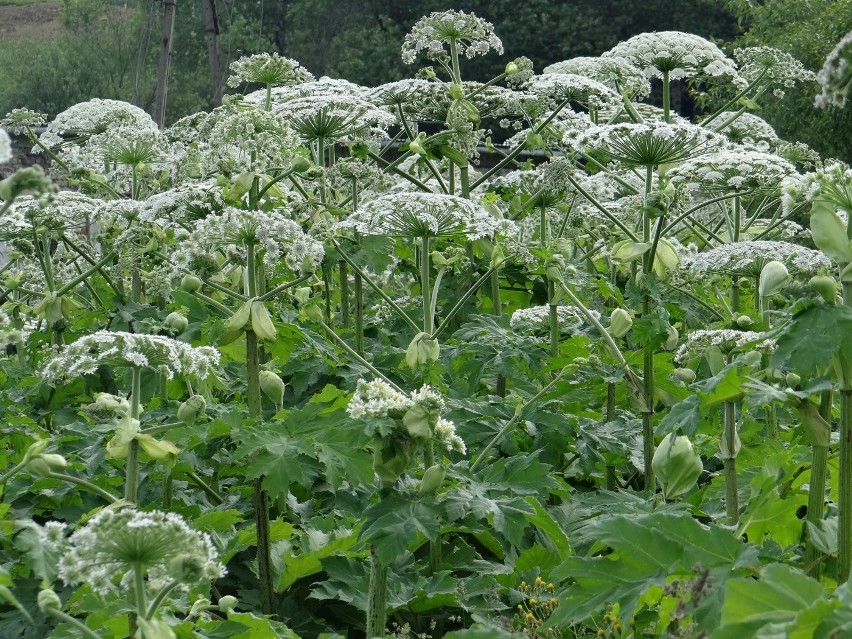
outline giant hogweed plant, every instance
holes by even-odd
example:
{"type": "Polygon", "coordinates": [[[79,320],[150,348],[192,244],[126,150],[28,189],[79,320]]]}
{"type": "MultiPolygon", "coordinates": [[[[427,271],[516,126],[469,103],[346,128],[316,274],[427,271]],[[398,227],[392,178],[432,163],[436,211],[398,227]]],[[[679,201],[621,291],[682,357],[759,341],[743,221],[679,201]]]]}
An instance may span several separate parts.
{"type": "MultiPolygon", "coordinates": [[[[765,47],[737,50],[732,57],[698,36],[673,32],[637,35],[601,56],[562,61],[537,74],[522,56],[486,83],[464,78],[464,59],[504,52],[491,24],[463,11],[444,11],[420,19],[402,43],[405,62],[430,61],[415,77],[373,88],[311,75],[294,60],[264,53],[234,62],[228,86],[256,90],[159,131],[142,110],[115,100],[90,100],[53,118],[18,108],[1,121],[5,129],[28,137],[68,187],[58,192],[38,169],[24,169],[0,182],[2,394],[2,628],[9,637],[401,637],[764,636],[768,631],[831,637],[847,624],[850,525],[849,418],[848,329],[850,169],[781,139],[750,110],[796,82],[822,82],[820,104],[843,109],[848,82],[843,41],[816,77],[785,53],[765,47]],[[692,123],[672,110],[670,84],[685,80],[704,110],[692,123]],[[662,104],[647,104],[654,82],[662,84],[662,104]],[[482,166],[483,148],[497,156],[494,166],[482,166]]],[[[0,162],[11,156],[7,135],[0,130],[0,162]]]]}

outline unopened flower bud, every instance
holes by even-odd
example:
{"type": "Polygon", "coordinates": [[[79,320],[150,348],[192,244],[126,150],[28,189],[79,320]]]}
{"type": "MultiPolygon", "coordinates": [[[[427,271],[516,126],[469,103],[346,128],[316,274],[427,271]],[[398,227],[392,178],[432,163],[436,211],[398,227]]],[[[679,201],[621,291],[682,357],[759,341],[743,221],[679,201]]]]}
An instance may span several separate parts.
{"type": "Polygon", "coordinates": [[[610,318],[609,333],[616,338],[620,338],[627,334],[631,328],[633,323],[629,313],[625,310],[621,308],[617,308],[612,311],[610,318]]]}
{"type": "Polygon", "coordinates": [[[765,265],[761,271],[759,281],[758,292],[761,297],[765,297],[773,294],[779,291],[786,283],[789,278],[788,270],[784,264],[776,260],[772,260],[765,265]]]}
{"type": "Polygon", "coordinates": [[[688,384],[693,382],[696,378],[696,372],[689,368],[678,368],[673,371],[673,377],[679,381],[684,382],[688,384]]]}
{"type": "Polygon", "coordinates": [[[801,377],[797,374],[793,372],[788,372],[785,377],[785,381],[788,386],[792,388],[796,388],[801,382],[801,377]]]}
{"type": "Polygon", "coordinates": [[[182,403],[178,409],[177,414],[178,420],[191,427],[196,421],[199,415],[205,411],[206,407],[206,399],[201,395],[195,394],[182,403]]]}
{"type": "Polygon", "coordinates": [[[259,374],[260,386],[262,391],[274,404],[280,410],[283,405],[283,401],[286,385],[282,378],[274,372],[269,370],[261,370],[259,374]]]}
{"type": "Polygon", "coordinates": [[[699,455],[695,452],[691,441],[685,436],[674,436],[670,433],[663,438],[656,450],[652,460],[652,467],[655,475],[662,488],[664,499],[672,499],[689,491],[695,483],[703,470],[703,466],[699,455]]]}
{"type": "Polygon", "coordinates": [[[442,464],[438,463],[430,467],[425,471],[420,485],[419,492],[420,496],[428,495],[434,493],[444,481],[446,471],[442,464]]]}
{"type": "Polygon", "coordinates": [[[669,325],[667,328],[667,337],[663,345],[663,348],[668,351],[672,351],[677,347],[679,339],[679,334],[677,330],[673,326],[669,325]]]}
{"type": "Polygon", "coordinates": [[[743,359],[744,363],[750,365],[755,366],[760,364],[762,360],[762,355],[759,351],[753,350],[744,354],[743,359]]]}
{"type": "Polygon", "coordinates": [[[196,276],[191,274],[187,274],[182,277],[180,284],[181,289],[185,291],[190,293],[195,292],[201,289],[203,285],[202,280],[196,276]]]}
{"type": "Polygon", "coordinates": [[[37,603],[40,611],[47,613],[52,610],[62,610],[62,604],[58,595],[51,589],[42,589],[37,596],[37,603]]]}
{"type": "Polygon", "coordinates": [[[834,304],[837,294],[837,282],[831,275],[815,275],[809,280],[809,284],[812,290],[819,294],[822,299],[827,303],[834,304]]]}
{"type": "Polygon", "coordinates": [[[735,321],[738,327],[745,329],[752,325],[755,321],[747,315],[739,315],[735,321]]]}
{"type": "Polygon", "coordinates": [[[179,334],[185,332],[189,323],[187,318],[182,314],[176,311],[171,313],[165,318],[164,323],[174,334],[179,334]]]}
{"type": "Polygon", "coordinates": [[[238,599],[236,597],[229,595],[225,595],[218,600],[218,605],[221,612],[227,612],[235,608],[238,603],[238,599]]]}

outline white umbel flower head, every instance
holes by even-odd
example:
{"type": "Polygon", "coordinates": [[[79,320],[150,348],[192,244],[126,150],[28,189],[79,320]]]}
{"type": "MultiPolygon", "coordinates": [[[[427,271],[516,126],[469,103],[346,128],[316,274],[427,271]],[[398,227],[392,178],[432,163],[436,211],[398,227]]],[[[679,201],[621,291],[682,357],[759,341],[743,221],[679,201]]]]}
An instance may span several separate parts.
{"type": "Polygon", "coordinates": [[[111,128],[124,125],[140,129],[156,130],[159,128],[148,113],[138,107],[122,101],[98,98],[79,103],[58,114],[39,138],[45,146],[52,147],[60,144],[66,136],[83,139],[105,132],[111,128]]]}
{"type": "Polygon", "coordinates": [[[197,583],[213,580],[225,576],[225,568],[218,560],[218,556],[210,536],[192,529],[180,515],[158,511],[143,512],[133,509],[104,509],[71,535],[68,541],[68,548],[59,560],[59,577],[67,584],[87,583],[95,592],[103,595],[130,586],[135,569],[139,566],[144,572],[148,588],[154,593],[174,580],[178,582],[178,588],[184,590],[197,583]]]}
{"type": "Polygon", "coordinates": [[[230,64],[230,75],[227,81],[228,86],[237,87],[243,83],[257,83],[276,86],[299,84],[313,80],[314,76],[302,67],[298,61],[280,56],[277,52],[272,53],[262,53],[242,57],[230,64]]]}
{"type": "Polygon", "coordinates": [[[816,78],[822,89],[815,101],[816,106],[823,107],[831,105],[841,108],[845,106],[852,84],[852,30],[843,37],[829,54],[822,68],[817,75],[816,78]]]}
{"type": "Polygon", "coordinates": [[[0,129],[0,164],[7,162],[12,159],[11,141],[5,130],[0,129]]]}
{"type": "Polygon", "coordinates": [[[680,264],[682,269],[695,275],[701,276],[710,273],[721,273],[753,277],[758,277],[765,264],[771,261],[781,262],[794,274],[798,273],[813,274],[823,269],[831,269],[831,262],[822,252],[788,242],[758,240],[754,241],[743,241],[722,245],[710,250],[685,256],[680,264]]]}
{"type": "Polygon", "coordinates": [[[599,82],[620,94],[622,92],[632,99],[639,100],[646,98],[650,93],[651,89],[648,77],[635,65],[627,59],[614,56],[598,57],[587,57],[581,56],[549,65],[543,69],[543,74],[574,74],[586,77],[599,82]]]}
{"type": "Polygon", "coordinates": [[[738,331],[730,329],[702,329],[691,332],[687,336],[685,342],[677,351],[674,357],[675,361],[684,364],[695,358],[704,356],[710,348],[718,348],[722,355],[727,355],[748,345],[755,349],[766,351],[771,351],[775,349],[776,343],[774,339],[768,338],[766,333],[751,331],[738,331]]]}
{"type": "Polygon", "coordinates": [[[597,110],[620,103],[621,98],[615,91],[603,83],[581,75],[565,73],[552,73],[532,77],[525,86],[525,90],[554,105],[566,100],[579,104],[591,110],[597,110]]]}
{"type": "Polygon", "coordinates": [[[510,234],[517,230],[513,222],[497,219],[481,206],[469,200],[460,197],[431,193],[407,192],[385,194],[365,203],[346,219],[335,225],[339,229],[352,229],[364,235],[408,237],[466,237],[471,240],[496,234],[510,234]]]}
{"type": "Polygon", "coordinates": [[[237,262],[244,263],[245,255],[244,247],[249,244],[257,246],[264,251],[264,262],[270,266],[282,262],[291,272],[301,274],[314,272],[322,261],[324,250],[322,243],[304,232],[299,224],[286,216],[283,209],[274,209],[270,211],[248,211],[226,206],[221,213],[209,215],[195,222],[191,232],[172,255],[172,261],[177,267],[178,272],[184,269],[193,269],[197,258],[214,254],[218,249],[225,252],[236,251],[237,262]]]}
{"type": "Polygon", "coordinates": [[[667,175],[674,185],[682,184],[689,190],[702,190],[708,192],[727,192],[742,193],[756,191],[763,193],[779,191],[783,180],[797,174],[793,164],[773,154],[743,149],[729,149],[706,154],[689,160],[669,171],[667,175]]]}
{"type": "Polygon", "coordinates": [[[677,163],[713,150],[726,143],[724,137],[707,129],[687,123],[654,121],[639,123],[623,123],[608,125],[595,125],[578,134],[570,133],[565,136],[564,142],[583,152],[595,150],[602,150],[615,160],[622,162],[629,166],[654,166],[677,163]]]}
{"type": "Polygon", "coordinates": [[[157,369],[171,378],[175,375],[189,375],[204,379],[211,375],[219,364],[220,354],[215,348],[207,346],[194,347],[182,342],[163,336],[102,330],[90,335],[82,337],[67,346],[44,365],[41,375],[47,382],[54,384],[76,377],[93,373],[102,365],[118,367],[144,367],[157,369]]]}
{"type": "Polygon", "coordinates": [[[647,77],[662,78],[665,71],[672,80],[701,77],[726,79],[731,81],[740,80],[735,63],[726,57],[719,47],[700,36],[676,31],[662,31],[636,35],[612,48],[604,57],[613,56],[626,58],[643,70],[647,77]]]}
{"type": "Polygon", "coordinates": [[[474,15],[459,11],[449,11],[435,12],[419,20],[405,37],[402,47],[402,59],[407,64],[412,64],[419,53],[424,52],[429,59],[448,59],[450,55],[450,42],[454,43],[458,55],[472,58],[477,55],[483,55],[493,49],[498,55],[503,53],[502,42],[494,33],[492,24],[474,15]]]}
{"type": "Polygon", "coordinates": [[[359,378],[356,389],[347,407],[347,412],[351,418],[401,417],[411,406],[410,398],[401,393],[382,380],[376,379],[368,382],[359,378]]]}
{"type": "Polygon", "coordinates": [[[784,89],[793,87],[798,83],[815,81],[814,73],[806,69],[799,61],[789,54],[773,47],[760,46],[756,47],[739,48],[734,51],[734,57],[739,64],[739,74],[749,82],[764,86],[769,85],[774,87],[774,96],[781,98],[784,94],[784,89]]]}

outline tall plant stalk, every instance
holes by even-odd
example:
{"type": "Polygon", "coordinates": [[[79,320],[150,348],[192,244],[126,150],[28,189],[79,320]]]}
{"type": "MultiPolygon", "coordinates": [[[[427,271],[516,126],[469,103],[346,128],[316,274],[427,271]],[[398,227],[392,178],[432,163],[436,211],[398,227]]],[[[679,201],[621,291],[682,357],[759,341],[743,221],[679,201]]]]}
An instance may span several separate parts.
{"type": "MultiPolygon", "coordinates": [[[[261,607],[264,614],[274,614],[274,593],[272,575],[268,496],[262,486],[263,477],[254,480],[253,495],[257,536],[257,554],[261,607]]],[[[262,419],[262,412],[260,382],[260,356],[257,334],[249,326],[246,330],[246,364],[247,386],[247,405],[249,417],[258,421],[262,419]]],[[[246,274],[247,293],[250,299],[257,295],[257,267],[256,246],[252,243],[246,243],[246,274]]]]}

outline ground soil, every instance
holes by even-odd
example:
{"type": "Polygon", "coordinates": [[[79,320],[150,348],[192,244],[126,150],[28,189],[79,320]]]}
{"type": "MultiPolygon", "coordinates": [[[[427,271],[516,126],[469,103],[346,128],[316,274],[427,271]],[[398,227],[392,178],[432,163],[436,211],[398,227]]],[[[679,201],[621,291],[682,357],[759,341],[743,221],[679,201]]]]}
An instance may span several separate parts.
{"type": "Polygon", "coordinates": [[[37,41],[51,38],[58,34],[61,28],[58,20],[60,9],[60,4],[49,2],[42,2],[24,5],[0,5],[0,43],[9,39],[37,41]]]}

